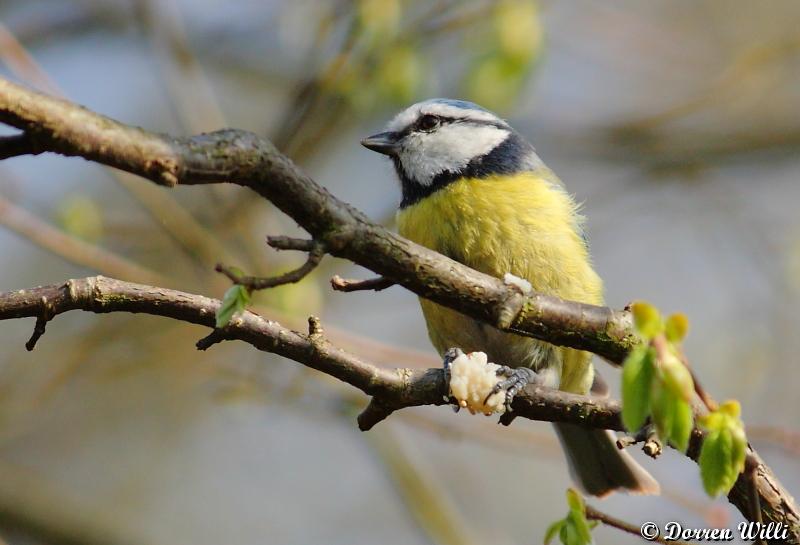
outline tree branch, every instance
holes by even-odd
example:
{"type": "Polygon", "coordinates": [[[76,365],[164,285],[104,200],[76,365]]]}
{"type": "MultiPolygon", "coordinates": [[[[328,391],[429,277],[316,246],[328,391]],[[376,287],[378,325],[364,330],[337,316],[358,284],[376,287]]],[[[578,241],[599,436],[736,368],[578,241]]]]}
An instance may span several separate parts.
{"type": "MultiPolygon", "coordinates": [[[[291,217],[332,255],[350,260],[426,298],[503,329],[556,344],[594,352],[611,362],[620,363],[637,342],[629,312],[569,301],[537,293],[523,294],[519,289],[409,241],[368,220],[361,212],[332,196],[275,149],[271,143],[246,131],[224,130],[188,138],[176,138],[125,125],[61,99],[52,98],[0,79],[0,122],[19,129],[36,142],[37,150],[76,156],[131,172],[166,186],[229,182],[252,189],[291,217]]],[[[241,339],[262,350],[278,353],[352,384],[380,401],[381,408],[369,410],[362,426],[368,427],[398,408],[426,404],[443,405],[444,380],[441,371],[383,370],[335,348],[322,338],[291,332],[252,313],[245,313],[222,330],[225,339],[241,339]]],[[[0,296],[0,318],[43,315],[41,297],[45,295],[55,313],[80,308],[96,312],[148,312],[212,327],[218,301],[169,290],[97,278],[0,296]]],[[[572,422],[594,427],[622,430],[617,402],[534,388],[514,398],[514,414],[541,420],[572,422]]],[[[794,543],[800,543],[800,510],[766,465],[753,453],[758,465],[754,473],[764,521],[788,524],[794,543]]],[[[746,517],[750,517],[747,478],[742,474],[728,497],[746,517]]],[[[688,454],[696,460],[703,435],[696,430],[688,454]]]]}
{"type": "MultiPolygon", "coordinates": [[[[212,341],[200,340],[197,347],[202,350],[221,340],[241,340],[262,351],[278,354],[346,382],[372,397],[371,403],[359,417],[359,427],[366,431],[398,409],[424,405],[444,405],[445,381],[442,369],[389,369],[376,366],[338,348],[326,340],[318,320],[311,318],[308,335],[293,331],[247,310],[235,316],[224,329],[214,331],[212,341]]],[[[143,313],[167,317],[213,328],[220,301],[199,295],[96,276],[70,280],[63,284],[0,293],[0,320],[28,317],[52,317],[74,309],[98,313],[122,312],[143,313]]],[[[595,428],[623,431],[620,402],[612,399],[590,397],[529,385],[515,397],[512,406],[514,415],[541,421],[573,423],[595,428]]],[[[800,518],[793,499],[754,451],[750,453],[755,461],[754,480],[743,474],[729,494],[730,501],[748,518],[752,483],[756,481],[764,521],[782,522],[789,525],[795,543],[800,542],[800,518]]],[[[700,430],[694,430],[687,456],[696,461],[699,455],[703,435],[700,430]]]]}
{"type": "Polygon", "coordinates": [[[367,290],[380,291],[392,287],[395,283],[388,278],[380,277],[362,280],[357,280],[345,279],[335,274],[330,280],[331,286],[334,290],[344,292],[350,292],[367,290]]]}
{"type": "Polygon", "coordinates": [[[36,154],[37,152],[34,143],[27,133],[7,136],[0,136],[0,160],[18,156],[36,154]]]}
{"type": "Polygon", "coordinates": [[[246,287],[252,290],[260,290],[298,282],[310,274],[320,263],[324,255],[324,245],[312,242],[308,250],[309,254],[305,263],[299,267],[286,273],[273,277],[260,277],[243,275],[236,269],[219,264],[216,265],[215,270],[221,273],[233,282],[246,287]]]}
{"type": "MultiPolygon", "coordinates": [[[[367,362],[332,345],[324,336],[318,321],[312,320],[309,334],[293,331],[249,311],[235,315],[227,327],[219,330],[217,340],[241,340],[260,350],[280,355],[337,378],[380,400],[391,412],[407,407],[425,405],[444,405],[445,382],[442,369],[387,369],[367,362]]],[[[216,311],[221,304],[219,300],[169,289],[126,282],[101,276],[69,280],[65,283],[0,293],[0,320],[45,316],[49,319],[72,310],[82,310],[97,313],[124,312],[151,314],[214,328],[216,311]]],[[[622,429],[617,401],[592,398],[544,388],[530,388],[516,398],[513,406],[518,415],[536,420],[569,422],[610,429],[622,429]]],[[[382,419],[361,426],[367,430],[382,419]]]]}
{"type": "MultiPolygon", "coordinates": [[[[589,505],[585,505],[585,514],[587,519],[601,522],[603,524],[620,530],[635,536],[642,537],[642,528],[636,526],[617,518],[600,511],[589,505]]],[[[660,536],[656,536],[651,541],[664,544],[685,545],[689,545],[687,542],[679,540],[668,540],[660,536]]]]}
{"type": "Polygon", "coordinates": [[[166,186],[229,182],[250,188],[269,200],[306,230],[333,255],[348,259],[404,286],[417,294],[506,330],[542,339],[555,344],[592,351],[612,362],[620,363],[637,340],[631,329],[631,318],[628,312],[563,300],[542,294],[522,295],[518,289],[409,241],[368,220],[362,213],[331,195],[301,171],[269,142],[247,131],[225,130],[189,138],[174,138],[122,124],[66,101],[31,91],[0,78],[0,121],[34,136],[40,149],[68,156],[78,156],[136,174],[166,186]]]}

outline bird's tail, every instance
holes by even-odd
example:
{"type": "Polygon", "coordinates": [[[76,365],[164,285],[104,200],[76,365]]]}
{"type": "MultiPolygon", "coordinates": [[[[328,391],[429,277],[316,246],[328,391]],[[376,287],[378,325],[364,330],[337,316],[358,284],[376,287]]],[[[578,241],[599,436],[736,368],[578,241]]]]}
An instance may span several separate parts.
{"type": "Polygon", "coordinates": [[[617,448],[614,435],[610,431],[591,429],[567,423],[559,423],[554,425],[569,462],[570,472],[573,478],[583,491],[588,494],[601,497],[618,490],[634,494],[657,495],[661,491],[658,482],[627,453],[617,448]]]}

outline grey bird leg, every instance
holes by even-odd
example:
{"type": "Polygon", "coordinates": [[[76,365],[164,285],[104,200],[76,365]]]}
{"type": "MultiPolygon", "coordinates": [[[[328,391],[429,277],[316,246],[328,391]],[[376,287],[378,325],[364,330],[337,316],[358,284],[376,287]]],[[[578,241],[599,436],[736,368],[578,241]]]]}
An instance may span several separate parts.
{"type": "Polygon", "coordinates": [[[450,395],[451,363],[457,358],[465,353],[460,348],[454,347],[449,349],[444,353],[443,364],[443,368],[445,383],[444,399],[450,402],[455,413],[459,412],[461,407],[457,402],[453,404],[454,400],[450,395]]]}
{"type": "Polygon", "coordinates": [[[540,382],[540,376],[533,370],[526,367],[521,367],[513,368],[506,366],[501,366],[497,371],[497,376],[505,378],[497,383],[487,397],[484,403],[493,395],[503,390],[506,390],[505,403],[506,413],[512,413],[511,405],[516,394],[528,384],[536,384],[540,382]]]}

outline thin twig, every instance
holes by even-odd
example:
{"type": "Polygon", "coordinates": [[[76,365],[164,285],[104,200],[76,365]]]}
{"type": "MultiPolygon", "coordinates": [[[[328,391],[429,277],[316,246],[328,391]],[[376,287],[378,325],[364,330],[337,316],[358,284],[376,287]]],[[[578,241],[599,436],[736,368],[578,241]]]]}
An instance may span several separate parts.
{"type": "Polygon", "coordinates": [[[319,244],[315,240],[302,239],[284,236],[267,236],[267,244],[273,248],[280,250],[290,250],[310,252],[319,244]]]}
{"type": "Polygon", "coordinates": [[[33,332],[30,338],[25,345],[26,350],[31,351],[34,349],[37,342],[45,333],[47,323],[53,316],[53,308],[49,303],[46,296],[43,295],[40,300],[41,306],[41,310],[39,316],[37,316],[33,332]]]}
{"type": "Polygon", "coordinates": [[[396,285],[393,280],[383,277],[379,277],[363,280],[345,279],[335,274],[330,280],[331,286],[335,291],[348,292],[367,290],[380,291],[396,285]]]}
{"type": "Polygon", "coordinates": [[[244,286],[251,290],[261,290],[298,282],[310,274],[319,264],[324,256],[324,246],[321,244],[315,244],[309,252],[308,257],[305,263],[296,269],[275,277],[260,277],[243,275],[233,268],[225,266],[221,264],[216,265],[215,270],[223,274],[236,284],[244,286]]]}
{"type": "MultiPolygon", "coordinates": [[[[585,515],[588,520],[595,520],[600,522],[605,525],[613,527],[622,531],[639,537],[643,539],[642,528],[626,522],[609,515],[598,510],[589,505],[585,505],[585,515]]],[[[687,542],[678,540],[667,540],[663,537],[657,536],[652,539],[647,540],[665,544],[689,545],[687,542]]]]}
{"type": "MultiPolygon", "coordinates": [[[[189,257],[205,265],[219,259],[228,259],[227,249],[219,240],[214,232],[201,225],[186,208],[171,196],[155,188],[140,184],[130,174],[111,169],[105,169],[106,173],[133,197],[153,219],[155,226],[164,230],[189,257]]],[[[9,29],[0,22],[0,58],[12,72],[22,80],[30,82],[38,88],[54,95],[64,97],[64,93],[49,75],[20,42],[9,29]]],[[[37,146],[36,154],[46,150],[37,146]]]]}
{"type": "Polygon", "coordinates": [[[30,137],[28,133],[15,134],[17,135],[0,136],[0,160],[19,156],[36,154],[37,152],[33,141],[30,137]]]}
{"type": "Polygon", "coordinates": [[[658,437],[655,429],[652,423],[648,423],[634,434],[625,434],[619,437],[616,442],[616,446],[621,450],[639,443],[643,443],[642,450],[646,455],[656,460],[663,453],[663,446],[658,437]]]}
{"type": "Polygon", "coordinates": [[[718,409],[719,405],[716,401],[702,385],[692,367],[690,366],[686,357],[682,351],[680,351],[680,358],[683,363],[688,369],[692,377],[695,391],[699,398],[708,410],[712,412],[718,409]]]}
{"type": "Polygon", "coordinates": [[[195,345],[197,349],[203,351],[208,350],[212,346],[226,340],[225,334],[223,330],[217,329],[215,328],[211,333],[197,341],[195,345]]]}

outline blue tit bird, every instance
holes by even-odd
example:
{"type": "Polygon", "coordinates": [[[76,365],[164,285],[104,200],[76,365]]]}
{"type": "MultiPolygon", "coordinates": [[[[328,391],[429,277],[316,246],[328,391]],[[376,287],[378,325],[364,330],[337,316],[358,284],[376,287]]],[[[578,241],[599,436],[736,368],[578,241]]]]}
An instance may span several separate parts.
{"type": "MultiPolygon", "coordinates": [[[[400,235],[498,279],[509,273],[530,282],[535,290],[565,299],[599,305],[603,304],[603,283],[592,267],[579,207],[554,173],[544,165],[532,146],[504,120],[476,104],[460,100],[434,99],[414,104],[396,116],[383,132],[362,140],[364,147],[391,157],[402,189],[402,198],[396,219],[400,235]]],[[[589,393],[594,376],[591,354],[503,331],[420,297],[420,302],[432,344],[442,356],[453,346],[468,352],[484,351],[493,363],[535,371],[536,380],[544,385],[579,394],[589,393]]],[[[626,453],[617,449],[613,433],[560,422],[554,425],[566,454],[574,481],[589,495],[603,496],[617,489],[640,494],[658,494],[660,485],[626,453]]]]}

